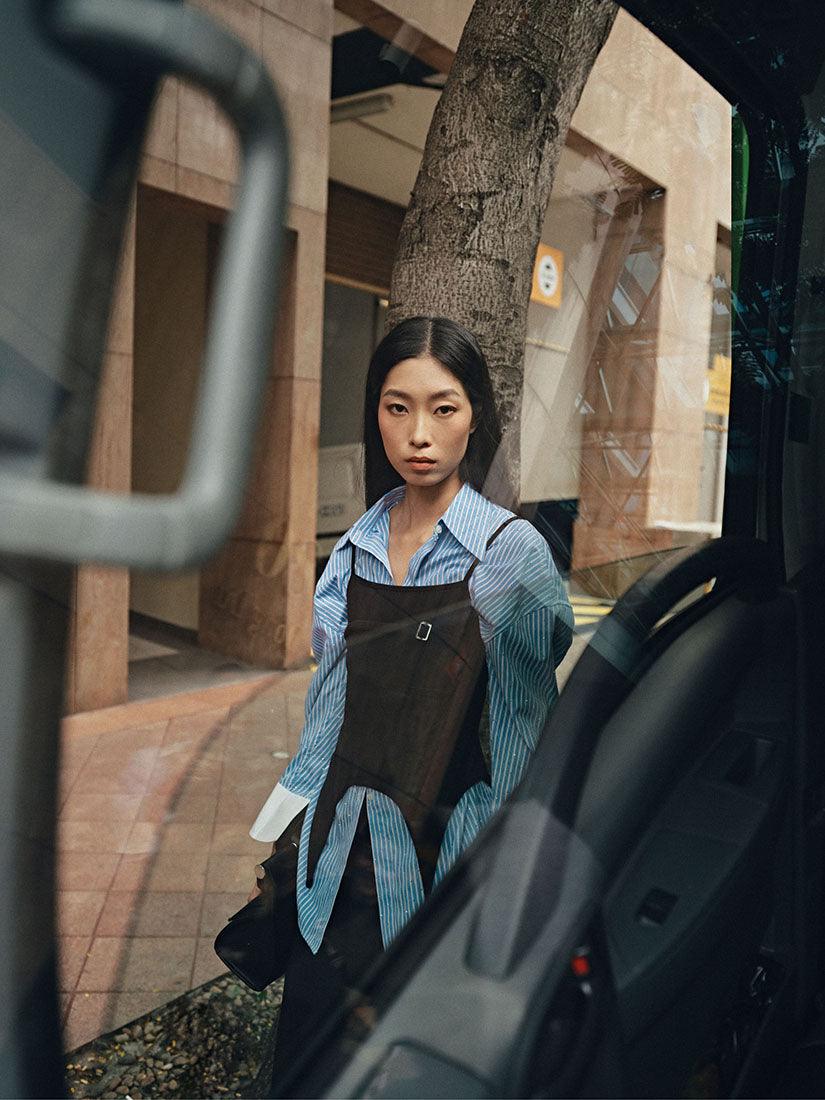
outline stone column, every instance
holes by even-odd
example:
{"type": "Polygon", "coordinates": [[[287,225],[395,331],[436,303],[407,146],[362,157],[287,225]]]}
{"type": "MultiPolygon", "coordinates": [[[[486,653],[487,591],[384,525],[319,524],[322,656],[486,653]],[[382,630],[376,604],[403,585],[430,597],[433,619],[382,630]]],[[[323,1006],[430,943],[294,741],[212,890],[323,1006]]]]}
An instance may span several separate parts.
{"type": "MultiPolygon", "coordinates": [[[[284,292],[277,325],[272,373],[267,386],[252,475],[241,518],[226,548],[201,571],[199,638],[200,645],[263,667],[286,668],[302,664],[309,656],[312,593],[315,579],[315,545],[320,382],[317,366],[321,347],[313,348],[320,336],[321,317],[296,319],[296,303],[303,298],[305,311],[314,301],[296,290],[318,273],[318,252],[323,253],[323,232],[313,234],[309,224],[304,233],[288,234],[284,292]],[[298,348],[295,338],[296,329],[305,335],[298,348]]],[[[321,296],[319,287],[312,311],[321,311],[321,296]]]]}
{"type": "MultiPolygon", "coordinates": [[[[128,624],[129,574],[127,569],[82,564],[75,570],[65,691],[67,713],[83,712],[126,702],[128,695],[128,624]]],[[[88,466],[87,481],[90,487],[115,492],[129,493],[131,485],[132,388],[135,232],[134,201],[127,226],[107,339],[88,466]]]]}
{"type": "Polygon", "coordinates": [[[252,476],[241,518],[227,547],[201,571],[199,641],[204,646],[263,667],[295,667],[309,658],[315,563],[317,469],[323,317],[324,261],[328,167],[332,5],[331,0],[314,0],[300,4],[267,4],[260,14],[260,51],[282,95],[292,142],[292,164],[282,302],[277,324],[272,372],[267,389],[252,476]]]}

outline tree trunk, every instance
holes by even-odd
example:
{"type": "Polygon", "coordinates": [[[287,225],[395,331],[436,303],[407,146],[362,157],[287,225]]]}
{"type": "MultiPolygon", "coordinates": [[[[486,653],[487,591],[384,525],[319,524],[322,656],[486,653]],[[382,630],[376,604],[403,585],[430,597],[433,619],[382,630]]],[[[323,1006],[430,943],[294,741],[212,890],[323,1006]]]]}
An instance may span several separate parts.
{"type": "Polygon", "coordinates": [[[392,277],[388,326],[418,314],[447,315],[475,331],[488,359],[505,437],[500,460],[492,474],[493,494],[509,481],[519,484],[519,435],[525,338],[534,259],[558,161],[572,115],[590,71],[616,17],[613,0],[476,0],[462,35],[451,71],[433,116],[420,169],[401,230],[392,277]]]}

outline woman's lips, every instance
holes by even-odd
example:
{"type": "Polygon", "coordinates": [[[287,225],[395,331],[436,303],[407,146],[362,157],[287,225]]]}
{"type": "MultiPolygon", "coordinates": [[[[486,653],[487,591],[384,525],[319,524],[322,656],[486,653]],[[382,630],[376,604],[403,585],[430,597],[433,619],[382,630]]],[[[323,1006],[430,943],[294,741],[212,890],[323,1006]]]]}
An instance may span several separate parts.
{"type": "Polygon", "coordinates": [[[406,460],[409,465],[418,469],[428,469],[435,465],[435,460],[419,458],[414,458],[406,460]]]}

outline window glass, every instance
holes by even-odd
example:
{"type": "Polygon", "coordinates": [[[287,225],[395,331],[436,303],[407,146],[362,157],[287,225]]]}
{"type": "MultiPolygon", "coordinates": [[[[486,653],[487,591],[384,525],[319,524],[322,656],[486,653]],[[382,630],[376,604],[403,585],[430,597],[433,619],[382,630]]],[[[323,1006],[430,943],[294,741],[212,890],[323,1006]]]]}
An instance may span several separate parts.
{"type": "MultiPolygon", "coordinates": [[[[362,421],[367,363],[384,330],[395,244],[443,80],[436,51],[413,28],[389,43],[386,28],[363,26],[336,8],[333,27],[329,181],[301,171],[319,153],[300,145],[282,306],[251,487],[234,536],[214,561],[177,579],[132,577],[131,700],[66,721],[60,828],[61,984],[70,1084],[77,1096],[112,1090],[152,1096],[171,1079],[179,1095],[242,1094],[271,1052],[282,986],[257,994],[229,975],[212,950],[217,931],[246,903],[255,864],[272,848],[248,832],[287,767],[342,658],[324,665],[323,645],[341,642],[330,603],[319,608],[312,633],[313,589],[339,540],[364,511],[362,421]],[[402,79],[388,77],[388,46],[418,59],[402,79]]],[[[548,709],[592,635],[633,581],[675,550],[721,534],[731,360],[730,105],[629,15],[621,12],[572,122],[543,219],[530,296],[518,436],[520,456],[519,509],[547,546],[557,576],[559,616],[570,601],[572,643],[558,635],[563,662],[543,681],[548,709]]],[[[210,199],[181,194],[162,202],[165,157],[193,193],[197,183],[169,136],[169,113],[184,120],[180,147],[195,159],[197,125],[226,153],[215,116],[184,88],[172,87],[159,101],[157,120],[137,205],[132,486],[162,488],[180,462],[205,322],[219,208],[231,195],[223,160],[212,168],[210,199]]],[[[426,34],[455,48],[469,4],[446,5],[426,34]]],[[[500,719],[488,703],[479,720],[487,764],[500,719]]],[[[329,749],[344,705],[313,735],[329,749]]],[[[107,600],[105,585],[129,581],[94,572],[88,583],[107,600]]],[[[307,58],[315,59],[323,40],[308,34],[307,58]]],[[[301,97],[287,90],[288,113],[303,110],[301,97]]],[[[376,567],[372,582],[389,583],[376,567]]]]}

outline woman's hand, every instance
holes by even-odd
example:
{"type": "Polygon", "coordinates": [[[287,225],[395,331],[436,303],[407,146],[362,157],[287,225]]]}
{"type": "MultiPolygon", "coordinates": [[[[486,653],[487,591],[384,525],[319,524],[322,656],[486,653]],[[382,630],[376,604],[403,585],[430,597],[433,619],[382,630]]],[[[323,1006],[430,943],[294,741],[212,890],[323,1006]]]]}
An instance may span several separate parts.
{"type": "MultiPolygon", "coordinates": [[[[261,865],[257,864],[255,867],[255,872],[257,881],[247,898],[247,902],[251,902],[262,893],[260,885],[261,881],[265,878],[266,873],[261,865]]],[[[271,851],[271,855],[275,855],[278,845],[277,839],[272,845],[271,851]]],[[[301,820],[303,819],[303,815],[301,815],[301,820]]]]}
{"type": "Polygon", "coordinates": [[[247,899],[248,903],[252,901],[262,893],[260,886],[260,883],[265,876],[264,868],[259,864],[255,866],[256,882],[247,899]]]}

